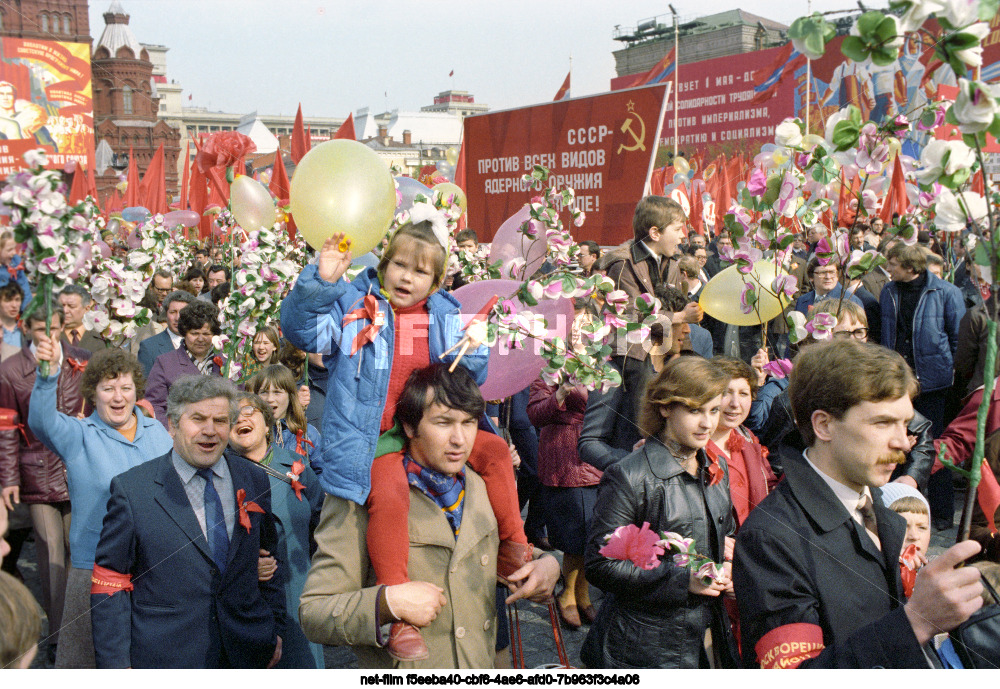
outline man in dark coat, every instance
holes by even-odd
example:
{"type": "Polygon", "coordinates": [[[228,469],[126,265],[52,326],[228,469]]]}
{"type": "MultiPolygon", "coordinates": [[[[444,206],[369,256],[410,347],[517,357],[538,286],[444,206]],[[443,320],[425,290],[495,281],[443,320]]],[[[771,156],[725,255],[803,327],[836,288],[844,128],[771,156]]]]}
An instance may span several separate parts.
{"type": "Polygon", "coordinates": [[[737,536],[732,576],[740,615],[743,662],[745,667],[927,668],[929,662],[922,648],[937,634],[957,627],[982,605],[979,572],[971,568],[954,567],[980,550],[979,544],[970,540],[955,545],[920,571],[908,603],[898,567],[906,526],[905,519],[883,506],[879,487],[885,484],[909,447],[906,425],[914,413],[911,400],[918,388],[912,373],[900,355],[872,344],[838,339],[804,348],[796,360],[789,389],[792,408],[807,449],[803,453],[786,452],[782,459],[786,479],[748,515],[737,536]]]}
{"type": "Polygon", "coordinates": [[[258,581],[258,554],[261,549],[277,553],[268,478],[239,459],[223,459],[232,423],[238,418],[238,394],[231,382],[215,377],[193,376],[180,379],[172,386],[168,402],[169,431],[174,439],[173,451],[115,477],[96,555],[91,593],[93,634],[98,668],[257,668],[270,667],[280,659],[285,608],[280,571],[267,582],[258,581]]]}

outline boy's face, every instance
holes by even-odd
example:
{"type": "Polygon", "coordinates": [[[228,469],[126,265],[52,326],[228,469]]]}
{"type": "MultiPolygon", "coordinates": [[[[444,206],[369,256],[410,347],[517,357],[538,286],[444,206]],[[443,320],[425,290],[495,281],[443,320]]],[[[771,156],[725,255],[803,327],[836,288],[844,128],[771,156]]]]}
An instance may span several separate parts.
{"type": "Polygon", "coordinates": [[[926,555],[929,547],[931,533],[928,514],[923,514],[912,512],[902,512],[901,515],[906,519],[907,527],[903,545],[904,548],[910,544],[915,544],[921,554],[926,555]]]}
{"type": "Polygon", "coordinates": [[[654,231],[650,233],[650,245],[660,256],[667,257],[673,256],[684,237],[685,220],[679,219],[669,224],[662,228],[658,228],[654,231]],[[653,232],[657,233],[657,239],[653,238],[653,232]]]}
{"type": "Polygon", "coordinates": [[[16,296],[9,298],[0,298],[0,317],[9,321],[16,321],[19,316],[22,299],[16,296]]]}

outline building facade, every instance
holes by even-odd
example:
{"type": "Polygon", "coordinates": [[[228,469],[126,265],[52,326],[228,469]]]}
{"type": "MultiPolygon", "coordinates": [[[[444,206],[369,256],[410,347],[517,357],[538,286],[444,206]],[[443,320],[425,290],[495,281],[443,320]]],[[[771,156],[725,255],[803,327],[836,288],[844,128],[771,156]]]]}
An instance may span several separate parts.
{"type": "Polygon", "coordinates": [[[180,131],[160,117],[160,92],[154,76],[150,51],[137,40],[129,25],[129,16],[117,0],[113,1],[104,16],[105,27],[92,52],[95,135],[97,146],[97,162],[95,167],[98,196],[101,203],[111,194],[128,165],[130,150],[141,177],[160,145],[164,145],[166,186],[168,199],[178,193],[178,157],[180,153],[180,131]]]}

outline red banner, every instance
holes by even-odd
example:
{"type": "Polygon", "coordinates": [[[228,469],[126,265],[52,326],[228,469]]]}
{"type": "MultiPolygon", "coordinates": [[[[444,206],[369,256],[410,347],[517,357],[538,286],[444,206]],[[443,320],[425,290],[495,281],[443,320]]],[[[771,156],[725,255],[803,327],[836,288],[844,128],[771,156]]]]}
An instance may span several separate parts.
{"type": "Polygon", "coordinates": [[[577,207],[586,213],[586,223],[572,232],[577,240],[593,240],[602,245],[616,245],[632,237],[631,221],[636,203],[641,199],[657,146],[658,124],[662,115],[667,85],[658,85],[469,117],[464,120],[464,145],[469,226],[477,231],[482,241],[490,241],[502,223],[538,193],[520,179],[537,164],[550,168],[553,185],[573,187],[577,195],[577,207]]]}
{"type": "Polygon", "coordinates": [[[0,176],[24,168],[23,152],[42,147],[48,154],[49,168],[60,169],[73,160],[89,169],[94,158],[93,107],[89,44],[28,39],[2,38],[0,42],[0,134],[5,141],[0,141],[0,176]]]}
{"type": "MultiPolygon", "coordinates": [[[[731,155],[741,151],[759,150],[761,145],[773,142],[774,128],[793,113],[794,82],[790,77],[778,85],[773,97],[761,104],[750,104],[755,95],[754,84],[757,72],[771,65],[781,47],[733,56],[679,65],[677,82],[678,108],[678,149],[684,155],[690,155],[697,151],[709,156],[724,153],[731,155]]],[[[674,109],[671,101],[662,131],[661,143],[672,149],[674,137],[674,109]]],[[[611,82],[611,89],[621,88],[635,79],[634,75],[615,78],[611,82]]]]}

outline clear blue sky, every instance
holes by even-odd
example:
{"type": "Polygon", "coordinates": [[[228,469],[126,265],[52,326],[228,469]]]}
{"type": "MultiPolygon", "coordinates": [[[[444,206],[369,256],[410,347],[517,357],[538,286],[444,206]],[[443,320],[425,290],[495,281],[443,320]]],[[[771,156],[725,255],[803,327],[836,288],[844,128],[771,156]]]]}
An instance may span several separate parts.
{"type": "MultiPolygon", "coordinates": [[[[168,78],[183,84],[185,104],[239,113],[293,114],[299,101],[307,115],[340,117],[359,108],[415,110],[431,102],[436,93],[451,88],[472,92],[478,101],[500,109],[552,100],[573,60],[572,96],[605,92],[615,74],[612,51],[622,46],[611,38],[615,25],[634,26],[643,19],[670,13],[666,2],[640,0],[618,3],[605,0],[492,0],[438,0],[422,3],[393,0],[367,3],[319,0],[121,0],[139,42],[167,45],[168,78]]],[[[787,24],[807,11],[807,0],[772,1],[674,0],[682,21],[737,8],[787,24]]],[[[103,15],[111,0],[90,0],[91,35],[96,41],[104,27],[103,15]]],[[[820,11],[857,8],[855,0],[813,0],[812,9],[820,11]]],[[[870,0],[868,4],[884,8],[885,0],[870,0]]]]}

